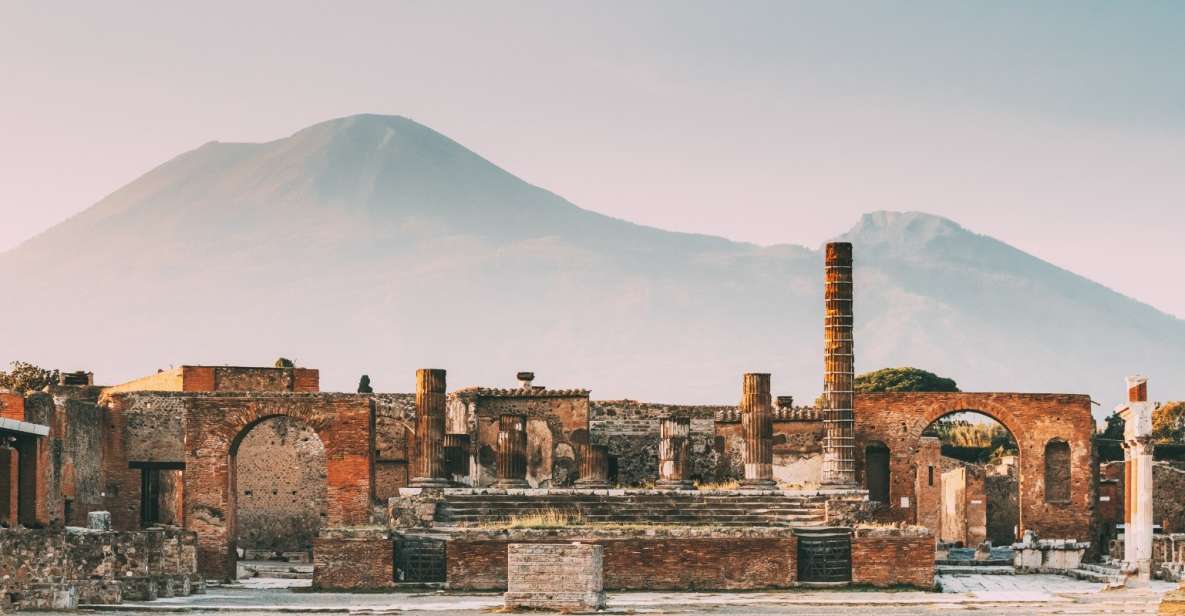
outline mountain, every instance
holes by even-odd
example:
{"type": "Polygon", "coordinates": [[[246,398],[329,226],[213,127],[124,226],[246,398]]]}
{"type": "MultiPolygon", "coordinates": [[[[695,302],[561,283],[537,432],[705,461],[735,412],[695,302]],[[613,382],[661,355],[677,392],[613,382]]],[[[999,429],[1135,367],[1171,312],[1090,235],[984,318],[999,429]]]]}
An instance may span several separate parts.
{"type": "MultiPolygon", "coordinates": [[[[517,178],[439,133],[403,117],[360,115],[324,122],[269,143],[209,143],[168,161],[88,209],[0,256],[7,300],[0,303],[0,361],[22,359],[65,369],[90,369],[102,382],[117,382],[179,363],[261,364],[283,355],[322,370],[323,388],[349,390],[367,372],[381,391],[411,391],[418,367],[447,367],[450,386],[511,384],[514,371],[532,369],[546,385],[591,388],[595,397],[707,403],[736,400],[744,371],[773,371],[775,391],[811,401],[821,388],[822,258],[818,250],[786,245],[765,247],[641,226],[591,212],[517,178]]],[[[875,211],[843,237],[857,245],[857,369],[911,364],[955,378],[965,390],[1088,392],[1103,402],[1118,401],[1126,374],[1142,371],[1165,386],[1185,368],[1185,322],[937,216],[875,211]]]]}

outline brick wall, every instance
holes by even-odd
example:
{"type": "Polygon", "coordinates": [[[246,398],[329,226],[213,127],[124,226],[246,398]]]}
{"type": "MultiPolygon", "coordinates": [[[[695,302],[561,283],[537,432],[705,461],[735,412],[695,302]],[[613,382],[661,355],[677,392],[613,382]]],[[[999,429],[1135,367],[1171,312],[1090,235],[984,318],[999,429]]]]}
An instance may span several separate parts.
{"type": "Polygon", "coordinates": [[[787,529],[747,535],[739,531],[712,536],[686,529],[678,529],[652,536],[631,536],[627,533],[591,532],[574,529],[569,533],[524,532],[516,533],[471,533],[454,537],[447,542],[447,577],[450,590],[504,590],[507,586],[507,546],[511,543],[552,543],[576,540],[603,547],[604,571],[604,589],[609,590],[737,590],[793,587],[796,574],[796,540],[787,529]]]}
{"type": "Polygon", "coordinates": [[[329,529],[314,541],[314,569],[313,588],[320,590],[374,590],[394,587],[394,542],[383,529],[329,529]]]}
{"type": "Polygon", "coordinates": [[[881,441],[890,448],[890,504],[883,514],[886,520],[916,523],[916,494],[917,458],[922,431],[939,418],[954,412],[969,410],[984,414],[1003,424],[1013,435],[1019,445],[1019,514],[1021,530],[1034,529],[1041,537],[1090,539],[1096,492],[1092,466],[1094,425],[1089,397],[1084,395],[1055,394],[953,393],[877,393],[855,395],[855,410],[857,438],[856,458],[857,474],[862,482],[864,477],[863,449],[870,441],[881,441]],[[1066,502],[1046,502],[1044,486],[1044,453],[1046,444],[1054,438],[1066,441],[1070,447],[1070,500],[1066,502]]]}
{"type": "Polygon", "coordinates": [[[866,529],[858,528],[853,532],[852,545],[852,583],[882,587],[904,585],[927,589],[932,588],[934,583],[935,537],[927,530],[886,528],[866,529]]]}
{"type": "Polygon", "coordinates": [[[506,608],[519,608],[561,610],[595,610],[604,606],[603,582],[603,546],[584,544],[516,544],[508,545],[508,587],[505,597],[506,608]]]}
{"type": "Polygon", "coordinates": [[[326,513],[326,467],[325,450],[315,431],[289,417],[280,416],[267,419],[254,426],[241,441],[235,458],[237,498],[237,547],[252,552],[310,552],[326,513]]]}
{"type": "Polygon", "coordinates": [[[25,421],[24,401],[24,397],[19,394],[0,392],[0,418],[4,418],[19,421],[25,421]]]}

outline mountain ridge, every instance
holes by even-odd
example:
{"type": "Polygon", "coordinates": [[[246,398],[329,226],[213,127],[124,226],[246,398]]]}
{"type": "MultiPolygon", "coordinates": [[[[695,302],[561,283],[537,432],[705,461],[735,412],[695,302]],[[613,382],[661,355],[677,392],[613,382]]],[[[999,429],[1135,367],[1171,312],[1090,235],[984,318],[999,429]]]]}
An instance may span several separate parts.
{"type": "MultiPolygon", "coordinates": [[[[523,180],[431,128],[404,117],[365,115],[336,118],[261,144],[211,142],[171,158],[68,220],[0,255],[0,275],[21,291],[23,301],[4,304],[2,322],[23,324],[2,333],[12,357],[65,367],[81,361],[105,380],[127,379],[172,363],[266,363],[281,353],[322,369],[327,388],[349,388],[364,371],[386,390],[398,390],[415,368],[430,364],[449,367],[452,384],[498,384],[520,369],[533,369],[549,384],[593,387],[595,395],[684,402],[719,402],[731,398],[741,371],[772,371],[783,390],[810,400],[821,382],[821,259],[818,249],[791,244],[757,245],[709,235],[666,231],[595,213],[523,180]]],[[[973,389],[1078,391],[1108,400],[1129,372],[1146,371],[1155,382],[1185,368],[1185,322],[949,219],[919,212],[874,211],[839,237],[856,243],[857,369],[912,364],[944,374],[973,389]]]]}

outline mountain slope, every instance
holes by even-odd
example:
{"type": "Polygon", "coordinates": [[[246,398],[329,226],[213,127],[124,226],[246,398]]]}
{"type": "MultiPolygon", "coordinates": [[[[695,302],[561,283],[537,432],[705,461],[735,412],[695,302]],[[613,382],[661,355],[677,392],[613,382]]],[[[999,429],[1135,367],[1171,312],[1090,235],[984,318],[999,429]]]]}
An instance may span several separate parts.
{"type": "MultiPolygon", "coordinates": [[[[177,363],[261,363],[282,354],[321,369],[325,388],[349,389],[364,371],[384,390],[410,390],[415,367],[448,367],[452,386],[505,383],[517,369],[535,369],[545,384],[592,387],[595,396],[697,402],[733,401],[744,370],[772,371],[776,390],[812,400],[821,383],[821,255],[795,245],[764,247],[640,226],[584,210],[507,172],[437,132],[400,116],[352,116],[315,125],[283,139],[261,144],[209,143],[160,166],[81,213],[0,257],[0,273],[15,300],[0,304],[2,361],[20,358],[54,366],[92,369],[108,383],[177,363]]],[[[1127,373],[1141,371],[1164,380],[1185,368],[1185,323],[937,216],[879,212],[865,216],[846,237],[857,245],[857,368],[913,363],[956,378],[964,389],[1075,391],[1111,401],[1127,373]]]]}

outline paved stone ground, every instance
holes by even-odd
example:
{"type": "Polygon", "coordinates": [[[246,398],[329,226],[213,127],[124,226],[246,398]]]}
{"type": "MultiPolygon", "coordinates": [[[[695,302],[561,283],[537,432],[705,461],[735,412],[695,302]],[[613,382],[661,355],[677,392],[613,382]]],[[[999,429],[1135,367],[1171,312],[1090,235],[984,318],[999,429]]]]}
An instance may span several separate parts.
{"type": "MultiPolygon", "coordinates": [[[[1156,614],[1163,595],[1176,588],[1176,584],[1156,582],[1146,589],[1104,590],[1103,585],[1050,575],[1001,576],[997,575],[939,576],[945,592],[829,591],[797,591],[726,593],[609,593],[609,614],[702,614],[728,616],[776,614],[832,616],[843,613],[889,616],[957,614],[973,616],[1156,614]]],[[[123,615],[176,612],[228,616],[254,616],[291,613],[408,614],[473,616],[486,613],[503,605],[500,593],[456,593],[419,592],[364,594],[294,592],[293,586],[307,585],[307,580],[281,580],[261,578],[230,586],[210,588],[208,594],[107,608],[101,611],[109,615],[123,615]]]]}

